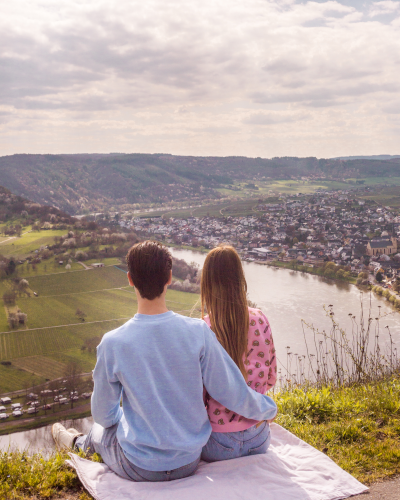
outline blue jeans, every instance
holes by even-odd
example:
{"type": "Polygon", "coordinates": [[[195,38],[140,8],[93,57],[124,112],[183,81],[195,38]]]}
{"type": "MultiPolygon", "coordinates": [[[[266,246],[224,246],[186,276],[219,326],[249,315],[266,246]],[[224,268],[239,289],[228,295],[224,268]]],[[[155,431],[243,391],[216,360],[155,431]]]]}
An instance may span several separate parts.
{"type": "Polygon", "coordinates": [[[166,471],[148,471],[140,468],[131,463],[125,456],[116,436],[118,424],[106,429],[95,423],[88,434],[84,436],[78,436],[75,442],[75,447],[83,451],[91,453],[97,452],[102,458],[105,464],[109,466],[111,470],[121,477],[138,482],[153,481],[167,481],[184,478],[193,474],[196,470],[200,461],[200,457],[191,463],[174,470],[166,471]]]}
{"type": "Polygon", "coordinates": [[[201,457],[203,461],[211,462],[225,460],[258,454],[264,454],[268,449],[271,439],[269,424],[266,421],[257,428],[255,425],[243,431],[231,432],[221,433],[223,432],[212,432],[207,444],[203,447],[201,457]]]}

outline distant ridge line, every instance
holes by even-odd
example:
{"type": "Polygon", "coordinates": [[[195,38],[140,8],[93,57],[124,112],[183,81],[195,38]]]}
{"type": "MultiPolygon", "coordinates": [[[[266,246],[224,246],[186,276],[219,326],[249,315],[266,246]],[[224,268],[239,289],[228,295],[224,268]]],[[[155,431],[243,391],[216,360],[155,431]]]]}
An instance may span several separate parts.
{"type": "Polygon", "coordinates": [[[343,156],[330,158],[333,160],[346,160],[344,161],[351,160],[378,160],[378,161],[395,159],[400,158],[400,155],[391,155],[384,154],[380,155],[360,156],[343,156]]]}

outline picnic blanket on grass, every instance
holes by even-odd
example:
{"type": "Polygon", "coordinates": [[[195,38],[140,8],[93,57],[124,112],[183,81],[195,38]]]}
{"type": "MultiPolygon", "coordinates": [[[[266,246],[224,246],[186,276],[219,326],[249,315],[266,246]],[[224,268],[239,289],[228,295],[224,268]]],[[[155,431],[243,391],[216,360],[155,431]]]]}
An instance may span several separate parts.
{"type": "Polygon", "coordinates": [[[169,482],[134,482],[121,478],[111,471],[107,465],[86,460],[70,452],[69,465],[75,469],[83,485],[96,500],[215,500],[219,499],[238,500],[340,500],[369,489],[342,469],[328,457],[277,424],[271,424],[271,444],[266,454],[252,456],[212,463],[201,462],[194,476],[169,482]]]}

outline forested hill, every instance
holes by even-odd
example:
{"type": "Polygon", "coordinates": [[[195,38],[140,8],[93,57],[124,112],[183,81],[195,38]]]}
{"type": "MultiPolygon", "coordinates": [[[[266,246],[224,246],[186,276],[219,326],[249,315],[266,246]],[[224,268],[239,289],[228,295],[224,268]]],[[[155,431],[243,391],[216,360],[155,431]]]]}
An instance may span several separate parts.
{"type": "Polygon", "coordinates": [[[0,157],[0,183],[15,193],[40,203],[55,206],[72,214],[78,213],[85,209],[95,211],[124,204],[151,202],[162,202],[219,197],[215,189],[231,183],[235,180],[250,180],[260,178],[285,179],[309,176],[317,178],[323,176],[333,179],[354,177],[400,175],[400,159],[378,160],[356,159],[352,160],[285,157],[269,159],[238,157],[194,157],[159,154],[103,154],[47,155],[18,154],[18,155],[0,157]]]}

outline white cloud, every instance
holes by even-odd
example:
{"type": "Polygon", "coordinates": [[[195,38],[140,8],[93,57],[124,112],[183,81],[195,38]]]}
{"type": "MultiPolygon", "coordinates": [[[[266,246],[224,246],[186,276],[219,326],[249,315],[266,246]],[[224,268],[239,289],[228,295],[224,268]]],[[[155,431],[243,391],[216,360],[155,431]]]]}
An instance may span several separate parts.
{"type": "Polygon", "coordinates": [[[373,154],[374,148],[391,153],[397,153],[396,130],[389,119],[391,103],[399,100],[400,14],[391,1],[373,2],[367,16],[360,8],[337,1],[253,0],[204,0],[200,3],[186,0],[107,1],[102,0],[22,0],[5,4],[0,22],[0,154],[19,152],[78,152],[133,151],[190,154],[240,154],[252,156],[298,155],[335,156],[342,154],[373,154]],[[378,12],[391,15],[391,22],[379,22],[378,12]],[[275,141],[266,140],[265,133],[275,141]]]}
{"type": "Polygon", "coordinates": [[[380,15],[391,14],[398,10],[400,6],[399,2],[398,1],[390,0],[384,0],[382,1],[374,2],[369,12],[369,17],[374,17],[380,15]]]}

